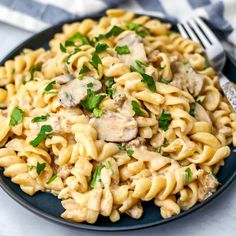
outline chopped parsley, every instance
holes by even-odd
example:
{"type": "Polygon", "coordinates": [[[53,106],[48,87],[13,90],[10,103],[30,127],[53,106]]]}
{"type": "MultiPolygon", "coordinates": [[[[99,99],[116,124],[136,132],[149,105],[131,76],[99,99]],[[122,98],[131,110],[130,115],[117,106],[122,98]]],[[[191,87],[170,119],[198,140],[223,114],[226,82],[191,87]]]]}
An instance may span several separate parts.
{"type": "MultiPolygon", "coordinates": [[[[57,84],[56,83],[56,81],[53,81],[51,82],[45,87],[44,92],[47,93],[51,93],[52,91],[51,90],[53,89],[53,85],[57,84]]],[[[54,90],[53,92],[58,92],[54,90]]]]}
{"type": "Polygon", "coordinates": [[[115,51],[118,53],[116,54],[122,55],[126,54],[130,54],[130,51],[127,45],[123,45],[125,46],[117,46],[115,49],[115,51]]]}
{"type": "Polygon", "coordinates": [[[188,65],[190,63],[186,60],[181,62],[183,63],[181,64],[185,65],[188,65]]]}
{"type": "Polygon", "coordinates": [[[133,100],[131,102],[132,108],[136,115],[141,116],[147,115],[146,114],[140,107],[137,101],[133,100]]]}
{"type": "Polygon", "coordinates": [[[57,177],[57,175],[53,175],[47,182],[47,184],[49,184],[54,181],[57,177]]]}
{"type": "Polygon", "coordinates": [[[124,151],[126,151],[127,154],[130,158],[133,154],[134,152],[135,151],[129,148],[125,148],[127,147],[120,145],[122,144],[118,144],[117,146],[119,150],[124,151]]]}
{"type": "Polygon", "coordinates": [[[91,59],[90,64],[91,64],[97,69],[98,69],[98,65],[101,64],[102,64],[102,62],[99,56],[95,53],[94,53],[92,57],[92,61],[91,59]]]}
{"type": "Polygon", "coordinates": [[[88,40],[86,36],[85,36],[79,32],[76,33],[66,41],[66,43],[67,45],[69,40],[70,43],[69,43],[71,47],[73,41],[74,44],[74,40],[75,41],[79,39],[81,40],[83,45],[89,45],[91,44],[89,40],[88,40]]]}
{"type": "Polygon", "coordinates": [[[107,45],[109,44],[103,43],[98,43],[95,48],[95,52],[98,53],[105,51],[109,46],[107,45]]]}
{"type": "Polygon", "coordinates": [[[94,113],[95,117],[99,117],[98,118],[102,116],[103,112],[103,110],[98,108],[94,108],[93,111],[93,115],[94,113]]]}
{"type": "Polygon", "coordinates": [[[139,67],[135,67],[131,65],[130,67],[130,71],[133,72],[138,72],[136,73],[144,74],[145,73],[143,69],[139,67]]]}
{"type": "Polygon", "coordinates": [[[39,134],[38,135],[35,139],[30,142],[30,144],[34,147],[38,146],[47,136],[48,133],[52,132],[53,129],[52,129],[51,125],[43,125],[40,130],[39,134]]]}
{"type": "Polygon", "coordinates": [[[111,30],[107,33],[105,34],[101,34],[98,36],[96,38],[97,41],[105,38],[109,38],[113,36],[117,36],[125,30],[117,26],[113,26],[111,30]]]}
{"type": "Polygon", "coordinates": [[[172,114],[166,113],[163,111],[160,117],[159,122],[159,127],[165,131],[168,130],[168,127],[171,120],[172,120],[171,115],[172,114]]]}
{"type": "Polygon", "coordinates": [[[64,44],[60,43],[60,48],[61,52],[66,53],[67,50],[66,49],[63,45],[64,44]]]}
{"type": "Polygon", "coordinates": [[[84,64],[79,73],[80,74],[82,74],[90,71],[90,69],[84,64]]]}
{"type": "Polygon", "coordinates": [[[78,47],[76,47],[73,52],[69,54],[66,58],[66,64],[69,64],[71,62],[69,61],[71,57],[72,56],[78,52],[82,50],[78,47]]]}
{"type": "Polygon", "coordinates": [[[47,113],[46,115],[35,117],[31,120],[32,123],[41,122],[42,122],[46,121],[49,117],[50,115],[47,113]]]}
{"type": "Polygon", "coordinates": [[[24,113],[20,108],[16,107],[17,108],[14,108],[11,114],[9,125],[11,126],[15,126],[21,123],[22,123],[24,117],[24,113]]]}
{"type": "Polygon", "coordinates": [[[97,182],[101,182],[101,173],[102,169],[106,166],[102,165],[99,165],[96,169],[91,180],[89,184],[90,186],[90,188],[94,188],[96,183],[97,182]]]}
{"type": "Polygon", "coordinates": [[[135,61],[137,65],[141,68],[144,66],[144,67],[148,67],[148,64],[145,63],[139,60],[137,60],[135,61]]]}
{"type": "Polygon", "coordinates": [[[45,169],[46,165],[46,163],[41,163],[37,162],[36,169],[37,174],[40,175],[41,172],[45,169]]]}
{"type": "Polygon", "coordinates": [[[75,46],[75,43],[73,41],[67,40],[65,43],[65,47],[75,46]]]}
{"type": "Polygon", "coordinates": [[[143,79],[141,81],[147,84],[148,87],[150,91],[155,92],[156,92],[156,85],[154,80],[152,76],[146,74],[142,74],[143,79]]]}
{"type": "Polygon", "coordinates": [[[195,113],[196,103],[190,103],[190,109],[189,114],[194,117],[195,115],[195,113]]]}
{"type": "Polygon", "coordinates": [[[30,72],[30,76],[29,80],[25,80],[24,79],[23,84],[27,84],[26,83],[33,80],[34,78],[34,76],[35,72],[40,71],[42,66],[42,63],[39,63],[35,64],[35,65],[31,67],[30,72]]]}
{"type": "Polygon", "coordinates": [[[186,182],[190,182],[190,181],[192,177],[192,172],[190,168],[186,168],[188,169],[185,169],[185,174],[184,172],[185,176],[186,182]]]}
{"type": "Polygon", "coordinates": [[[105,90],[106,94],[107,94],[111,97],[113,96],[114,92],[114,88],[112,88],[113,84],[115,83],[113,78],[111,77],[104,77],[103,80],[103,84],[104,84],[106,88],[106,92],[105,90]]]}
{"type": "Polygon", "coordinates": [[[159,80],[160,84],[161,83],[167,84],[171,82],[161,77],[159,80]]]}
{"type": "Polygon", "coordinates": [[[110,161],[107,161],[108,165],[108,167],[111,171],[113,175],[114,174],[114,170],[112,165],[110,161]]]}
{"type": "Polygon", "coordinates": [[[127,22],[126,25],[128,29],[137,32],[135,33],[142,37],[144,37],[150,34],[150,33],[149,29],[145,27],[140,24],[139,24],[132,22],[127,22]]]}

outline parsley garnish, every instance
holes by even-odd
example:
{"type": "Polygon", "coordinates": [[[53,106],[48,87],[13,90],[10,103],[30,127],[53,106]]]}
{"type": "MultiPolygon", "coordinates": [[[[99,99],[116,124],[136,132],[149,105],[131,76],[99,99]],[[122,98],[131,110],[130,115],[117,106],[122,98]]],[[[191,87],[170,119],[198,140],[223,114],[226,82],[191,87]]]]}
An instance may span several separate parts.
{"type": "Polygon", "coordinates": [[[72,56],[78,52],[82,50],[80,48],[76,47],[73,52],[68,55],[66,59],[66,64],[69,64],[71,62],[69,60],[71,57],[72,56]]]}
{"type": "Polygon", "coordinates": [[[102,64],[102,62],[100,58],[97,54],[94,53],[92,57],[92,61],[90,61],[90,65],[91,64],[97,69],[98,69],[98,65],[101,64],[102,64]]]}
{"type": "Polygon", "coordinates": [[[117,26],[113,26],[111,30],[107,33],[105,34],[101,34],[98,36],[96,38],[97,41],[104,38],[109,38],[113,36],[117,36],[125,30],[117,26]]]}
{"type": "Polygon", "coordinates": [[[60,48],[61,52],[66,53],[66,48],[64,47],[62,43],[60,43],[60,48]]]}
{"type": "Polygon", "coordinates": [[[112,97],[114,92],[114,88],[112,88],[113,84],[115,83],[113,78],[111,77],[104,77],[103,79],[103,83],[106,87],[106,92],[105,90],[106,94],[107,94],[111,97],[112,97]]]}
{"type": "Polygon", "coordinates": [[[96,169],[93,175],[92,180],[91,180],[89,185],[90,185],[91,188],[94,188],[96,182],[101,182],[101,173],[102,169],[106,166],[102,165],[99,165],[96,169]]]}
{"type": "Polygon", "coordinates": [[[77,40],[78,39],[80,39],[81,40],[83,45],[90,45],[90,43],[86,36],[85,36],[79,32],[76,33],[71,37],[67,40],[67,45],[69,40],[70,43],[68,44],[72,45],[71,41],[72,42],[73,42],[77,40]]]}
{"type": "Polygon", "coordinates": [[[30,142],[30,144],[34,147],[38,146],[41,142],[42,141],[47,137],[47,133],[49,133],[53,130],[51,126],[52,125],[43,125],[40,130],[40,131],[38,135],[35,139],[30,142]]]}
{"type": "Polygon", "coordinates": [[[115,49],[115,51],[118,53],[116,54],[122,55],[126,54],[130,54],[130,51],[127,45],[123,45],[125,46],[117,46],[115,49]]]}
{"type": "Polygon", "coordinates": [[[98,43],[96,46],[95,51],[96,53],[100,53],[100,52],[104,51],[109,47],[108,44],[104,43],[98,43]]]}
{"type": "Polygon", "coordinates": [[[30,79],[26,81],[25,79],[23,82],[23,84],[27,84],[26,83],[33,80],[34,78],[34,76],[35,72],[40,71],[42,66],[42,63],[37,63],[37,64],[31,67],[30,72],[30,79]]]}
{"type": "Polygon", "coordinates": [[[195,113],[196,103],[190,103],[190,109],[189,114],[194,117],[195,115],[195,113]]]}
{"type": "Polygon", "coordinates": [[[161,77],[159,80],[160,84],[161,83],[167,84],[171,82],[161,77]]]}
{"type": "Polygon", "coordinates": [[[147,84],[148,87],[150,91],[155,92],[156,92],[156,85],[154,80],[152,76],[146,74],[142,74],[143,79],[141,81],[147,84]]]}
{"type": "Polygon", "coordinates": [[[47,93],[49,93],[52,89],[54,84],[55,86],[56,82],[57,81],[53,81],[51,82],[45,87],[44,92],[47,93]]]}
{"type": "Polygon", "coordinates": [[[11,126],[15,126],[21,123],[22,123],[24,117],[24,113],[20,108],[16,107],[17,108],[14,108],[11,114],[9,125],[11,126]]]}
{"type": "Polygon", "coordinates": [[[132,72],[136,72],[142,74],[144,74],[145,73],[143,69],[139,67],[137,67],[137,68],[131,65],[130,68],[131,73],[132,72]]]}
{"type": "Polygon", "coordinates": [[[90,69],[84,64],[79,73],[80,74],[82,74],[90,71],[90,69]]]}
{"type": "Polygon", "coordinates": [[[37,162],[36,171],[39,176],[41,172],[45,169],[46,165],[46,163],[41,163],[37,162]]]}
{"type": "Polygon", "coordinates": [[[51,177],[47,182],[47,184],[49,184],[54,181],[57,177],[57,175],[55,175],[51,177]]]}
{"type": "Polygon", "coordinates": [[[149,29],[139,24],[132,22],[127,22],[126,25],[128,29],[137,32],[135,33],[142,37],[144,37],[148,35],[149,33],[150,35],[149,29]]]}
{"type": "Polygon", "coordinates": [[[133,100],[131,102],[132,108],[136,115],[141,116],[147,115],[146,114],[140,107],[137,101],[133,100]]]}
{"type": "Polygon", "coordinates": [[[190,182],[192,176],[192,172],[190,168],[186,168],[188,169],[185,169],[185,178],[187,182],[190,182]]]}
{"type": "Polygon", "coordinates": [[[47,120],[50,115],[48,113],[44,116],[41,116],[35,117],[30,121],[33,123],[39,122],[43,122],[47,120]]]}
{"type": "Polygon", "coordinates": [[[141,68],[143,67],[141,66],[148,67],[148,64],[145,63],[139,60],[135,60],[136,64],[141,68]]]}
{"type": "Polygon", "coordinates": [[[126,147],[121,145],[122,144],[118,144],[117,146],[119,150],[124,151],[126,151],[127,155],[131,157],[133,155],[134,151],[134,150],[127,148],[126,147]]]}
{"type": "Polygon", "coordinates": [[[181,62],[183,63],[181,64],[185,65],[188,65],[190,63],[186,60],[181,62]]]}
{"type": "Polygon", "coordinates": [[[159,122],[159,127],[163,129],[164,131],[168,130],[168,127],[171,120],[172,120],[171,115],[172,114],[166,113],[163,111],[160,117],[159,122]]]}
{"type": "Polygon", "coordinates": [[[107,161],[109,169],[111,170],[112,174],[114,174],[114,170],[112,165],[110,161],[107,161]]]}
{"type": "Polygon", "coordinates": [[[94,108],[93,110],[93,114],[96,115],[94,116],[98,118],[102,116],[103,112],[103,110],[98,108],[94,108]]]}

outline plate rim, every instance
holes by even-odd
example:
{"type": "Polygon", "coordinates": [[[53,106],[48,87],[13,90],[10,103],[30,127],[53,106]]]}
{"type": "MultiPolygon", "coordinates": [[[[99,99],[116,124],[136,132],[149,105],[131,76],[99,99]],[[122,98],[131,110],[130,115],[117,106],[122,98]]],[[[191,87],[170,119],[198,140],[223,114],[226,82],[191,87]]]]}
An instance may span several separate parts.
{"type": "MultiPolygon", "coordinates": [[[[38,216],[51,222],[52,222],[69,227],[85,230],[109,232],[116,231],[126,231],[137,230],[165,224],[183,218],[188,215],[193,213],[202,208],[209,203],[213,203],[215,199],[225,191],[233,182],[236,178],[236,169],[231,176],[221,187],[206,200],[194,206],[190,209],[172,217],[167,219],[156,220],[152,222],[131,226],[112,226],[108,227],[96,225],[80,223],[65,220],[62,218],[57,217],[43,211],[34,206],[31,205],[8,186],[3,179],[3,172],[0,176],[0,186],[3,191],[14,200],[23,207],[38,216]]],[[[21,50],[27,44],[36,39],[40,36],[58,27],[62,27],[63,24],[67,24],[82,20],[87,18],[96,19],[104,16],[105,11],[102,11],[96,14],[92,14],[82,17],[77,17],[73,19],[62,21],[43,30],[34,34],[23,41],[6,55],[0,62],[0,66],[4,65],[7,60],[11,59],[18,54],[19,50],[21,50]]],[[[146,15],[160,20],[163,22],[168,22],[176,26],[176,23],[167,18],[163,18],[149,14],[144,14],[146,15]]],[[[235,60],[232,60],[233,59],[228,56],[231,60],[236,68],[235,60]]],[[[137,16],[142,14],[136,13],[137,16]]]]}

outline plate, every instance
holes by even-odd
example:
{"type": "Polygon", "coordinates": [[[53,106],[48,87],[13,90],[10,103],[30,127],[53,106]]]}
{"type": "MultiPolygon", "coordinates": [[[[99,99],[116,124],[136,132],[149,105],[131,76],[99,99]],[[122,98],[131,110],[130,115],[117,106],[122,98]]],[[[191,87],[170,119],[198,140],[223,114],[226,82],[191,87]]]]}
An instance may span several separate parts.
{"type": "MultiPolygon", "coordinates": [[[[59,216],[64,210],[59,200],[50,193],[44,193],[40,192],[33,196],[34,197],[29,196],[22,191],[19,186],[11,182],[10,178],[3,176],[3,169],[0,168],[0,185],[5,192],[24,207],[42,217],[57,223],[68,226],[83,229],[102,231],[116,231],[140,229],[152,226],[164,224],[176,220],[196,211],[215,199],[218,196],[231,184],[236,177],[236,158],[232,146],[231,148],[232,151],[230,157],[225,160],[225,166],[221,168],[219,174],[217,175],[218,179],[221,184],[217,191],[205,201],[196,205],[187,211],[182,212],[178,215],[165,220],[161,217],[159,208],[155,206],[153,202],[143,202],[142,204],[144,208],[144,214],[142,218],[138,220],[133,219],[126,215],[121,215],[121,220],[113,224],[107,216],[107,218],[99,216],[98,221],[93,225],[85,223],[76,223],[64,220],[59,216]]],[[[3,59],[0,65],[3,65],[5,61],[13,58],[21,52],[23,48],[27,48],[36,49],[40,47],[48,48],[48,43],[55,33],[61,32],[63,24],[82,20],[85,18],[79,18],[71,21],[62,22],[43,31],[31,37],[16,48],[8,55],[3,59]]],[[[225,75],[232,81],[236,82],[236,67],[234,62],[227,57],[227,61],[224,70],[225,75]]],[[[103,15],[98,15],[88,17],[97,20],[103,15]]],[[[177,31],[176,25],[173,25],[173,30],[177,31]]]]}

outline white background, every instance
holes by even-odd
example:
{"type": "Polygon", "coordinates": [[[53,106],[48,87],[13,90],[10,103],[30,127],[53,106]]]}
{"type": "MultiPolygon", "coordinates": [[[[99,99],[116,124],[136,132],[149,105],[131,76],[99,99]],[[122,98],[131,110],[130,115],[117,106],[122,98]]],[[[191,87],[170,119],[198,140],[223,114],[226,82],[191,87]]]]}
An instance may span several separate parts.
{"type": "MultiPolygon", "coordinates": [[[[158,227],[154,227],[142,230],[116,233],[111,233],[117,235],[146,235],[150,236],[154,235],[161,236],[195,236],[199,235],[204,236],[216,236],[220,235],[227,236],[232,236],[236,235],[236,181],[226,191],[209,205],[182,219],[158,227]]],[[[0,236],[76,236],[105,235],[111,235],[110,233],[87,231],[69,228],[49,222],[35,215],[22,207],[12,199],[0,188],[0,236]]],[[[30,36],[30,33],[15,28],[4,24],[0,23],[0,58],[2,58],[23,40],[30,36]]]]}

